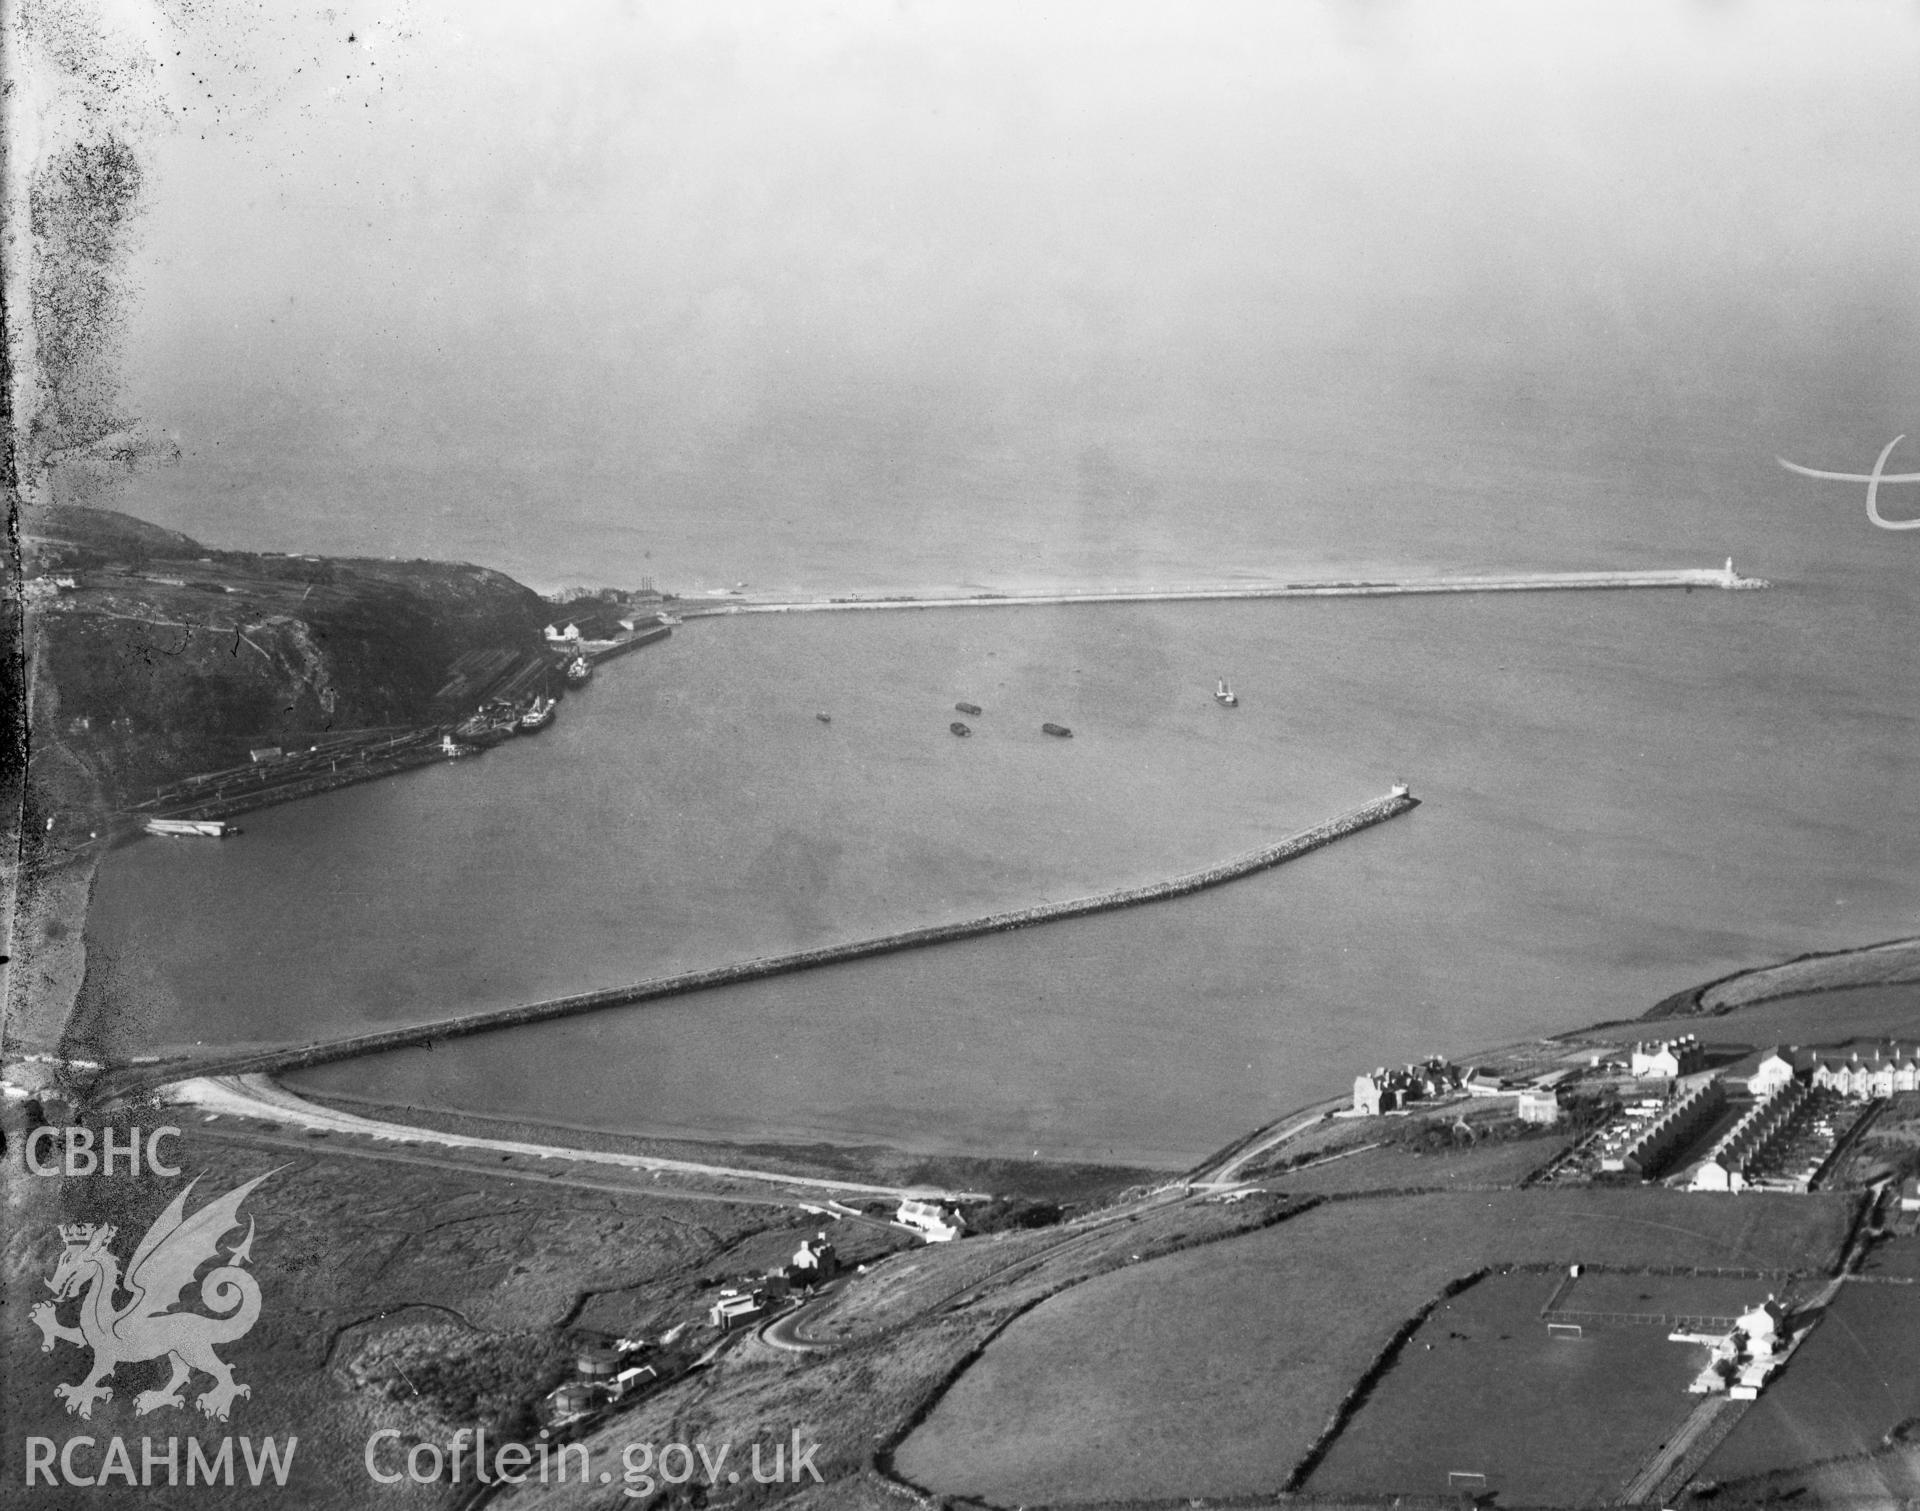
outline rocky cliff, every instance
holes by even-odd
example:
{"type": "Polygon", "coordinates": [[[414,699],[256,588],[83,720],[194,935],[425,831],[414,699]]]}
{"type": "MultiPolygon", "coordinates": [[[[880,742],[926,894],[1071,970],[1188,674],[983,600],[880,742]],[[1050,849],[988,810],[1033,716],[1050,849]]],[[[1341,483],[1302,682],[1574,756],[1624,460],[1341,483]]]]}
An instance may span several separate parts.
{"type": "Polygon", "coordinates": [[[68,505],[25,509],[20,516],[30,664],[33,757],[57,781],[40,799],[54,808],[109,807],[138,799],[169,780],[246,762],[249,749],[332,731],[436,722],[460,712],[436,700],[456,659],[475,651],[540,652],[547,608],[536,593],[498,572],[465,564],[295,556],[218,550],[122,514],[68,505]],[[84,795],[74,780],[82,769],[93,792],[84,795]]]}

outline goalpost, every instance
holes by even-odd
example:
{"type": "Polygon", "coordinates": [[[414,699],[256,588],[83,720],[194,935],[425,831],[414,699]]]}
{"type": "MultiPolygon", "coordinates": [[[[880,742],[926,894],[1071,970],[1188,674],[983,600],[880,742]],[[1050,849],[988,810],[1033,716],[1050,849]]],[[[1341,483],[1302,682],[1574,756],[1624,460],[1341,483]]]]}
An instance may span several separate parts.
{"type": "Polygon", "coordinates": [[[1583,1335],[1581,1323],[1548,1322],[1547,1327],[1550,1338],[1575,1339],[1581,1339],[1583,1335]]]}
{"type": "Polygon", "coordinates": [[[1484,1493],[1487,1487],[1487,1478],[1485,1473],[1455,1470],[1448,1473],[1448,1490],[1474,1495],[1484,1493]]]}

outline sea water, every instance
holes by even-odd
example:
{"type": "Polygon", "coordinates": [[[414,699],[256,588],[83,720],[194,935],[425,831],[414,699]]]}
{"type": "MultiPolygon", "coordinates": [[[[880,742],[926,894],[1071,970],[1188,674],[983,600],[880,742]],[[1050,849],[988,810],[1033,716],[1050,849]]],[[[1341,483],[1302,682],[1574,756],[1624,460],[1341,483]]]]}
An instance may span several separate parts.
{"type": "Polygon", "coordinates": [[[333,178],[319,148],[276,196],[228,205],[272,135],[171,143],[131,342],[132,409],[186,437],[182,464],[132,480],[119,504],[221,546],[470,557],[534,581],[869,592],[1079,587],[1442,571],[1739,565],[1776,583],[1768,593],[1656,592],[995,610],[699,621],[600,674],[547,731],[466,761],[248,816],[236,842],[133,845],[104,865],[89,925],[89,998],[126,1048],[305,1041],[1122,886],[1239,854],[1408,780],[1423,807],[1297,863],[1185,901],[319,1070],[301,1084],[605,1127],[1180,1162],[1377,1064],[1640,1012],[1668,991],[1750,962],[1914,932],[1920,535],[1874,529],[1857,486],[1789,476],[1773,458],[1856,472],[1920,415],[1920,302],[1913,298],[1916,25],[1886,8],[1524,8],[1486,6],[1291,10],[1256,37],[1250,12],[1140,47],[1000,49],[848,51],[837,73],[723,72],[648,128],[698,134],[701,172],[607,184],[524,217],[503,201],[463,239],[414,174],[403,91],[333,178]],[[379,199],[384,267],[444,272],[465,300],[389,298],[382,282],[221,280],[212,307],[167,239],[314,246],[356,194],[379,199]],[[704,131],[710,108],[788,112],[767,132],[704,131]],[[967,741],[946,732],[958,700],[984,707],[967,741]]]}

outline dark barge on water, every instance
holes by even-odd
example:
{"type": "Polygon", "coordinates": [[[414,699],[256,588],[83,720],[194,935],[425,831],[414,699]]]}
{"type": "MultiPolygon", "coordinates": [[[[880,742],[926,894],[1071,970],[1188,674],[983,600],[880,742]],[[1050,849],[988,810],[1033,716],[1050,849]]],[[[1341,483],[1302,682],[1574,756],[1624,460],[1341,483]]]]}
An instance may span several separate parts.
{"type": "Polygon", "coordinates": [[[1067,727],[1053,722],[1045,722],[1041,727],[1043,733],[1052,736],[1063,738],[1071,738],[1073,732],[1067,727]]]}

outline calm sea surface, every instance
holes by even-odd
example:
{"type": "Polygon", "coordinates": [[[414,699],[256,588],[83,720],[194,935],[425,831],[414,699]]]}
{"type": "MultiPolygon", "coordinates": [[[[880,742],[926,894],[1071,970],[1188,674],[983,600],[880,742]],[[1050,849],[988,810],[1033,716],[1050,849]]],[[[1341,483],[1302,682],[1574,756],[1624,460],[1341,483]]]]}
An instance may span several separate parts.
{"type": "MultiPolygon", "coordinates": [[[[1350,571],[1741,565],[1775,590],[1067,608],[702,621],[603,671],[546,732],[468,761],[250,816],[233,844],[136,844],[105,864],[89,923],[93,980],[127,1047],[302,1040],[598,986],[1132,883],[1237,854],[1409,780],[1420,810],[1281,870],[1168,905],[320,1070],[303,1085],[616,1128],[1178,1163],[1379,1063],[1640,1012],[1667,991],[1743,964],[1915,932],[1920,535],[1874,530],[1855,487],[1789,477],[1772,458],[1857,470],[1920,416],[1915,27],[1888,9],[1666,7],[1662,48],[1643,53],[1603,8],[1578,48],[1488,49],[1435,66],[1389,44],[1427,11],[1378,11],[1296,90],[1172,93],[1122,126],[1019,114],[1049,149],[1012,157],[988,140],[957,197],[817,199],[819,237],[772,273],[718,261],[702,307],[731,333],[624,332],[615,309],[562,312],[613,334],[494,364],[485,321],[435,336],[443,360],[586,403],[502,418],[327,326],[334,398],[302,406],[295,363],[235,399],[222,325],[141,411],[224,441],[128,485],[118,504],[223,545],[470,557],[534,580],[863,590],[1171,582],[1350,571]],[[631,355],[656,339],[726,356],[706,389],[631,355]],[[984,705],[969,741],[946,733],[958,699],[984,705]],[[860,270],[806,259],[858,244],[860,270]],[[1208,696],[1221,674],[1243,695],[1234,712],[1208,696]]],[[[552,299],[622,298],[618,280],[579,280],[552,299]]]]}

